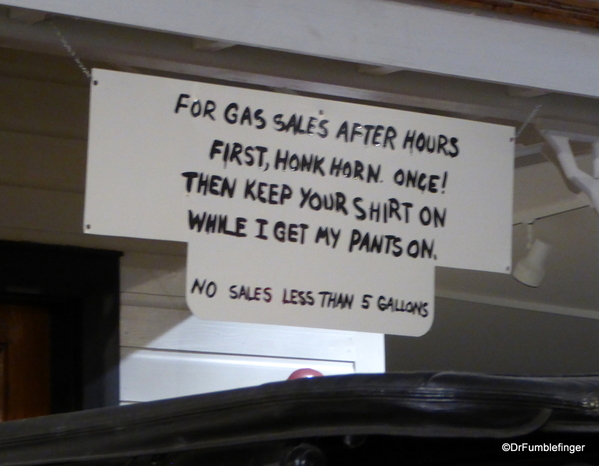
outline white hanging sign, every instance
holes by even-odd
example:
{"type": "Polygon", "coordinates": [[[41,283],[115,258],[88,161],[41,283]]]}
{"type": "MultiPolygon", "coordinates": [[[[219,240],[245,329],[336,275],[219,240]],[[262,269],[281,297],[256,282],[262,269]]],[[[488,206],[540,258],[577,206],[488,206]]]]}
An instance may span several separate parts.
{"type": "Polygon", "coordinates": [[[84,229],[87,233],[188,242],[187,303],[194,314],[204,319],[279,324],[418,336],[428,332],[434,317],[434,269],[436,265],[506,273],[510,270],[513,169],[513,128],[435,116],[297,96],[94,69],[92,88],[84,229]]]}

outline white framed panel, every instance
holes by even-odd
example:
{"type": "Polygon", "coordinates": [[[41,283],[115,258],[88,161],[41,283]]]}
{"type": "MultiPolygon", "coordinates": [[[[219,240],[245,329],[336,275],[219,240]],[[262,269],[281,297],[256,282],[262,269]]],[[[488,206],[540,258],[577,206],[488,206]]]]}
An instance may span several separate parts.
{"type": "Polygon", "coordinates": [[[326,375],[340,375],[354,372],[353,363],[345,362],[261,357],[255,356],[173,352],[130,348],[122,348],[120,370],[121,400],[125,402],[142,402],[232,389],[286,380],[296,370],[309,367],[326,375]]]}

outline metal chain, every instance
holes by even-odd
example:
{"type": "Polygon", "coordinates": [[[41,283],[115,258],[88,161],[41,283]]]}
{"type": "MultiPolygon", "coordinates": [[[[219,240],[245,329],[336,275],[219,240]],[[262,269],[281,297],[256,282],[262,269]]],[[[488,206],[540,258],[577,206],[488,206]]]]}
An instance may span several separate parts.
{"type": "Polygon", "coordinates": [[[74,60],[85,76],[86,76],[90,81],[92,77],[90,71],[87,69],[68,42],[58,27],[50,20],[49,22],[53,30],[68,53],[74,60]]]}

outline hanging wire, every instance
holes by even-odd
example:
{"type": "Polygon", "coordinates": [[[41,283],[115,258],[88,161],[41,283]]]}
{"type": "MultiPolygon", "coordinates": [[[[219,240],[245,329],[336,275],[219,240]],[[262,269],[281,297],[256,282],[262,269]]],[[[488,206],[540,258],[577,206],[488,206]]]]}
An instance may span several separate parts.
{"type": "Polygon", "coordinates": [[[51,19],[49,22],[54,32],[59,39],[61,43],[68,53],[74,60],[80,69],[89,81],[92,77],[90,72],[84,65],[81,60],[70,45],[58,27],[54,23],[51,19]]]}
{"type": "Polygon", "coordinates": [[[543,105],[544,104],[538,104],[532,111],[528,117],[520,127],[516,133],[514,140],[518,138],[522,133],[524,130],[530,123],[535,117],[538,112],[539,112],[543,105]]]}
{"type": "Polygon", "coordinates": [[[527,246],[526,244],[527,249],[530,249],[534,241],[534,222],[537,220],[535,219],[527,223],[527,246]]]}

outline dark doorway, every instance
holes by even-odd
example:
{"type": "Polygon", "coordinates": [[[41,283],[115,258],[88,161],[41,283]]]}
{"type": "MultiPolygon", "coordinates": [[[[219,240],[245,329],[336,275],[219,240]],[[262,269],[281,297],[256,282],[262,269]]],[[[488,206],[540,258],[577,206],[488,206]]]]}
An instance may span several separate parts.
{"type": "Polygon", "coordinates": [[[117,405],[119,401],[118,369],[119,365],[119,252],[60,246],[0,241],[0,410],[5,420],[117,405]]]}
{"type": "Polygon", "coordinates": [[[0,341],[1,355],[0,382],[2,398],[2,408],[0,414],[3,421],[46,415],[52,413],[51,400],[52,396],[51,383],[51,322],[51,315],[47,308],[40,307],[6,304],[0,304],[0,341]]]}

